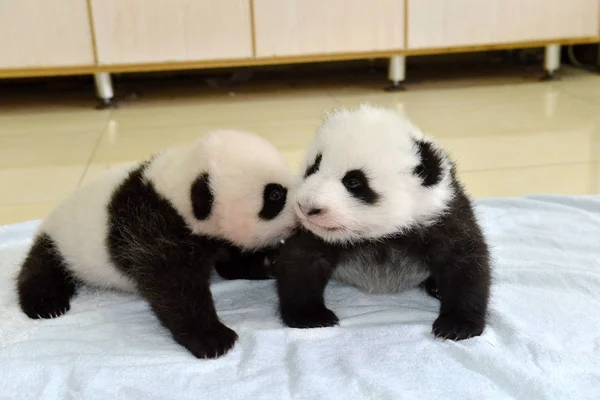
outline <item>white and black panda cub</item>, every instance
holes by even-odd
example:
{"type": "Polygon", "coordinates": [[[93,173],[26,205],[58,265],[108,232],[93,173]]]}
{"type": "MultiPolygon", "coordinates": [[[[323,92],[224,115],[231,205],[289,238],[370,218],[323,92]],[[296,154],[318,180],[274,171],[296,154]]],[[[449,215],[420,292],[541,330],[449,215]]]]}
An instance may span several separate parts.
{"type": "Polygon", "coordinates": [[[76,191],[44,220],[16,280],[21,309],[31,318],[54,318],[67,312],[78,283],[135,292],[145,298],[160,321],[171,333],[174,339],[198,358],[216,358],[233,348],[237,334],[219,321],[208,284],[215,262],[227,274],[238,277],[267,278],[262,271],[264,250],[276,245],[291,233],[298,222],[289,201],[297,181],[280,153],[266,140],[250,133],[224,130],[209,133],[192,145],[168,150],[142,163],[110,171],[76,191]],[[235,269],[252,268],[250,273],[235,269]]]}
{"type": "Polygon", "coordinates": [[[441,300],[440,314],[433,324],[433,332],[436,337],[458,340],[480,335],[484,329],[490,286],[490,260],[487,245],[473,212],[471,203],[456,177],[454,165],[443,150],[409,121],[392,110],[363,105],[354,110],[339,110],[329,115],[317,131],[315,139],[308,148],[304,165],[304,179],[299,188],[294,206],[303,226],[278,249],[277,284],[282,319],[288,326],[304,328],[331,326],[338,323],[338,317],[324,305],[324,290],[330,278],[354,285],[369,293],[394,292],[424,284],[428,293],[441,300]]]}

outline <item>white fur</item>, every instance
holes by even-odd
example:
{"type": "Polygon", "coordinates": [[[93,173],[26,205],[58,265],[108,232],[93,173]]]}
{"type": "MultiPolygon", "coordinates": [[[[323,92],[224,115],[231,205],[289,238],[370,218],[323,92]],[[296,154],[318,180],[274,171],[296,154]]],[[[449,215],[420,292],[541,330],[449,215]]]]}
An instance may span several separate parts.
{"type": "Polygon", "coordinates": [[[443,159],[444,176],[441,182],[429,188],[422,186],[421,179],[412,172],[420,161],[414,139],[433,142],[405,117],[391,110],[362,105],[356,110],[337,110],[330,114],[319,128],[306,153],[302,171],[314,163],[317,154],[323,154],[318,172],[308,177],[299,187],[295,209],[303,225],[328,242],[343,243],[361,239],[379,239],[409,228],[416,224],[427,224],[444,211],[453,194],[450,172],[451,164],[444,152],[435,145],[443,159]],[[368,205],[351,196],[343,185],[342,180],[346,172],[354,169],[361,169],[367,174],[371,188],[381,196],[376,205],[368,205]],[[318,215],[308,216],[301,210],[319,208],[326,211],[318,215]]]}
{"type": "Polygon", "coordinates": [[[145,176],[153,182],[158,191],[166,197],[182,215],[192,231],[196,233],[226,238],[241,247],[251,249],[271,245],[288,236],[296,223],[290,200],[294,196],[297,179],[290,171],[283,157],[270,142],[258,136],[249,133],[237,131],[216,131],[205,136],[194,145],[189,147],[173,149],[157,156],[147,170],[145,176]],[[191,185],[201,172],[208,172],[212,191],[215,195],[215,200],[210,217],[205,221],[199,221],[194,217],[189,193],[191,185]],[[288,199],[284,209],[278,217],[270,221],[260,221],[257,216],[263,204],[263,186],[268,183],[279,183],[288,188],[288,199]]]}
{"type": "Polygon", "coordinates": [[[105,242],[108,232],[108,216],[107,207],[114,189],[119,186],[128,175],[130,171],[136,168],[139,164],[130,164],[119,168],[111,169],[77,190],[57,207],[42,223],[40,231],[48,234],[54,241],[62,256],[76,277],[90,284],[106,288],[111,287],[126,291],[135,291],[134,283],[118,271],[111,262],[107,251],[105,242]]]}
{"type": "MultiPolygon", "coordinates": [[[[209,134],[190,146],[170,149],[154,157],[145,171],[144,178],[152,182],[158,193],[169,200],[194,233],[224,238],[245,249],[258,248],[275,244],[289,235],[297,222],[291,205],[297,180],[293,175],[279,152],[266,140],[249,133],[234,131],[218,131],[209,134]],[[199,221],[194,217],[190,195],[192,182],[203,172],[209,172],[211,188],[215,197],[212,211],[208,221],[199,221]],[[279,183],[288,188],[288,200],[284,209],[274,220],[262,221],[257,217],[262,205],[264,185],[268,183],[279,183]]],[[[111,287],[127,291],[135,291],[135,284],[121,273],[111,262],[105,243],[109,227],[107,207],[113,192],[140,163],[110,170],[79,189],[55,209],[42,223],[39,231],[49,234],[75,276],[87,283],[102,287],[111,287]]]]}

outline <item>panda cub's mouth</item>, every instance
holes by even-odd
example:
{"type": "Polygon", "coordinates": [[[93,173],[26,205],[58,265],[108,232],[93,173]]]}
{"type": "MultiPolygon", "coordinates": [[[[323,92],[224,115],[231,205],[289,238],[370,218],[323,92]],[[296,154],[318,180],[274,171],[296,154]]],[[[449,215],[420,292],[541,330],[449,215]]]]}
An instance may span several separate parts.
{"type": "Polygon", "coordinates": [[[310,217],[304,214],[297,203],[294,208],[302,224],[307,228],[312,231],[314,230],[318,232],[318,231],[330,233],[336,233],[341,232],[346,230],[346,228],[342,226],[332,226],[322,225],[313,221],[310,217]]]}
{"type": "Polygon", "coordinates": [[[305,225],[308,225],[309,228],[314,228],[328,232],[337,232],[342,231],[346,228],[343,227],[337,226],[326,226],[320,225],[311,221],[309,220],[311,219],[305,219],[303,220],[305,225]]]}

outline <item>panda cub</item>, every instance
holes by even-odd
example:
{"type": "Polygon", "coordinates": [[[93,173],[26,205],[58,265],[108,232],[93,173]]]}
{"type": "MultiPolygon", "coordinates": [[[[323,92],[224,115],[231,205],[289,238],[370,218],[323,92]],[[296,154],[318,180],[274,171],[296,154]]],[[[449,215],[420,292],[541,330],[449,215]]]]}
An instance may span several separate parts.
{"type": "Polygon", "coordinates": [[[198,358],[214,358],[225,354],[237,340],[237,334],[219,321],[209,286],[213,266],[217,263],[227,273],[266,278],[262,272],[265,252],[290,234],[298,222],[287,199],[292,197],[296,179],[280,153],[266,140],[252,134],[238,131],[217,131],[208,134],[190,146],[170,149],[142,163],[110,171],[78,190],[61,204],[43,221],[17,278],[17,287],[21,309],[31,318],[54,318],[67,312],[78,283],[133,292],[146,299],[159,320],[171,333],[174,339],[198,358]],[[246,266],[254,270],[251,274],[235,270],[246,266]]]}
{"type": "Polygon", "coordinates": [[[350,284],[370,293],[396,292],[421,285],[441,301],[440,314],[433,324],[433,333],[436,337],[458,340],[480,335],[484,330],[490,287],[490,260],[487,245],[474,215],[471,203],[456,176],[455,167],[443,150],[406,119],[391,110],[363,105],[354,110],[339,110],[329,115],[317,131],[315,138],[308,148],[304,165],[304,179],[298,190],[294,205],[302,226],[279,249],[277,269],[277,285],[282,320],[289,326],[303,328],[331,326],[338,323],[338,317],[324,305],[324,290],[330,278],[350,284]]]}

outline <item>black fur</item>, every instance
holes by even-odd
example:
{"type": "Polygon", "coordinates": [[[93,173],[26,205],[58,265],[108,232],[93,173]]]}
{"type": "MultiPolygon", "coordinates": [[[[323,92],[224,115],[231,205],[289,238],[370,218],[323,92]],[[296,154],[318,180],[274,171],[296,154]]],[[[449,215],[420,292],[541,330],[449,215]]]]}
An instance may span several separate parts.
{"type": "Polygon", "coordinates": [[[440,294],[439,293],[439,289],[436,284],[432,277],[429,277],[421,284],[422,288],[432,297],[437,298],[435,299],[441,300],[440,294]]]}
{"type": "Polygon", "coordinates": [[[219,257],[215,263],[215,269],[218,274],[225,279],[232,280],[242,279],[251,280],[262,280],[274,278],[272,250],[266,250],[251,252],[244,252],[235,246],[230,245],[228,249],[219,257]]]}
{"type": "MultiPolygon", "coordinates": [[[[198,358],[213,358],[225,354],[234,344],[238,335],[219,321],[209,287],[210,277],[215,259],[226,244],[210,238],[192,234],[182,218],[165,198],[158,194],[151,183],[143,179],[144,165],[131,174],[115,192],[108,207],[110,222],[107,244],[110,257],[118,269],[135,281],[140,294],[147,300],[160,321],[171,333],[174,339],[198,358]]],[[[204,202],[197,197],[194,201],[204,202]]]]}
{"type": "Polygon", "coordinates": [[[328,244],[308,231],[301,229],[284,243],[280,251],[277,270],[277,288],[280,301],[280,314],[287,326],[305,328],[331,326],[339,323],[336,315],[325,306],[323,296],[325,288],[334,270],[342,260],[363,260],[365,255],[375,254],[373,262],[381,262],[393,253],[403,252],[406,258],[427,269],[430,275],[429,282],[425,283],[429,294],[441,299],[440,314],[433,324],[433,332],[437,337],[458,340],[480,335],[484,329],[490,289],[490,261],[487,245],[474,215],[470,201],[452,174],[454,188],[456,195],[450,203],[447,212],[432,225],[425,227],[418,226],[409,231],[387,239],[375,241],[366,241],[350,246],[328,244]]]}
{"type": "Polygon", "coordinates": [[[76,284],[69,272],[62,257],[58,251],[54,242],[47,234],[41,234],[35,240],[24,262],[17,278],[17,286],[19,301],[21,308],[26,315],[33,319],[57,317],[67,312],[70,308],[70,299],[75,294],[76,284]]]}
{"type": "Polygon", "coordinates": [[[214,198],[210,185],[208,173],[204,173],[198,177],[192,185],[191,190],[191,196],[194,215],[198,220],[205,220],[209,218],[213,206],[214,198]]]}
{"type": "Polygon", "coordinates": [[[281,185],[276,183],[270,183],[265,186],[263,193],[263,205],[261,210],[259,213],[259,218],[266,220],[271,220],[278,216],[285,207],[287,196],[287,189],[281,185]]]}
{"type": "Polygon", "coordinates": [[[348,192],[354,197],[367,204],[372,205],[376,203],[379,197],[379,195],[370,187],[368,179],[363,171],[359,169],[348,171],[343,178],[342,182],[348,192]]]}
{"type": "Polygon", "coordinates": [[[442,161],[431,143],[423,141],[416,141],[420,158],[420,164],[414,169],[414,173],[420,177],[425,187],[429,187],[434,185],[441,181],[443,173],[442,161]]]}
{"type": "Polygon", "coordinates": [[[322,160],[322,155],[320,152],[316,157],[315,161],[313,164],[309,166],[305,172],[304,178],[306,179],[306,178],[315,173],[319,170],[320,164],[322,160]]]}

